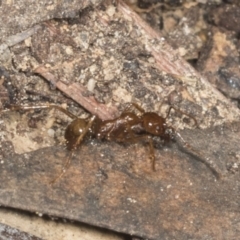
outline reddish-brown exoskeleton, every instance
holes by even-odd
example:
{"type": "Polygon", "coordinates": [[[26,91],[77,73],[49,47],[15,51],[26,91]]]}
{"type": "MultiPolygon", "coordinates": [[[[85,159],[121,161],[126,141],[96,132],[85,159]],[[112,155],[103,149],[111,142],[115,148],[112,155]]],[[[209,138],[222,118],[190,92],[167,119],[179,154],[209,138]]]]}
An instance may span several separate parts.
{"type": "Polygon", "coordinates": [[[170,141],[173,130],[173,127],[168,127],[166,123],[166,118],[161,117],[157,113],[153,112],[145,112],[141,107],[134,103],[131,103],[128,108],[124,110],[120,116],[114,119],[110,120],[102,120],[95,115],[87,119],[76,118],[66,129],[65,133],[65,137],[67,141],[67,146],[69,150],[76,148],[87,134],[95,138],[102,140],[117,141],[115,142],[124,143],[128,142],[130,143],[142,140],[148,142],[150,150],[150,157],[152,161],[152,167],[155,171],[155,159],[153,143],[152,137],[157,136],[166,141],[170,141]],[[139,114],[135,113],[133,107],[138,110],[139,114]]]}
{"type": "MultiPolygon", "coordinates": [[[[85,119],[79,118],[58,105],[50,104],[36,106],[32,106],[10,105],[6,111],[13,110],[23,110],[38,109],[55,108],[66,114],[71,118],[74,119],[67,127],[65,133],[65,138],[67,142],[67,146],[68,150],[72,151],[78,147],[87,135],[97,139],[113,141],[124,143],[128,142],[130,143],[143,140],[149,143],[150,155],[152,163],[152,169],[155,170],[155,157],[152,136],[159,136],[162,140],[167,141],[171,140],[174,134],[174,128],[170,127],[165,123],[172,108],[171,106],[166,117],[159,116],[156,112],[145,112],[140,106],[135,103],[131,103],[128,108],[125,109],[119,117],[111,120],[102,120],[95,115],[85,119]]],[[[69,166],[72,155],[71,153],[64,166],[62,173],[51,182],[53,183],[63,175],[67,167],[69,166]]],[[[195,122],[197,121],[192,117],[195,122]]]]}

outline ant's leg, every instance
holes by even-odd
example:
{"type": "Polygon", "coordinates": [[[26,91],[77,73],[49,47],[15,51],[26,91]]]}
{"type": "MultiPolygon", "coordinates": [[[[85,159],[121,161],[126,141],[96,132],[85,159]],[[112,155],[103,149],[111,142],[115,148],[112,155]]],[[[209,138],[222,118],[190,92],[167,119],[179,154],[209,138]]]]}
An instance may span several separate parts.
{"type": "Polygon", "coordinates": [[[155,171],[156,171],[155,164],[155,153],[153,145],[153,141],[151,137],[152,136],[141,136],[137,139],[143,139],[147,141],[149,145],[149,157],[151,161],[152,170],[155,171]]]}
{"type": "Polygon", "coordinates": [[[74,149],[76,149],[81,143],[84,137],[85,137],[89,130],[92,126],[94,122],[96,119],[96,115],[93,115],[89,120],[89,121],[86,127],[83,131],[82,133],[78,138],[73,148],[74,149]]]}
{"type": "Polygon", "coordinates": [[[175,108],[174,106],[170,106],[170,107],[165,118],[166,119],[169,117],[171,109],[173,109],[178,112],[189,117],[189,118],[193,119],[196,127],[199,128],[198,122],[197,122],[196,118],[191,115],[184,112],[179,109],[175,108]]]}
{"type": "Polygon", "coordinates": [[[48,183],[51,185],[52,185],[63,176],[66,171],[69,167],[71,162],[71,158],[73,157],[73,152],[72,150],[66,161],[65,162],[64,167],[63,165],[62,170],[60,174],[55,178],[48,183]]]}
{"type": "Polygon", "coordinates": [[[26,110],[43,109],[49,109],[54,108],[62,112],[68,116],[73,119],[74,119],[78,117],[76,116],[62,107],[58,105],[54,104],[49,104],[47,103],[43,105],[38,105],[34,106],[30,105],[12,105],[6,106],[9,108],[0,111],[1,112],[15,111],[20,110],[26,110]]]}
{"type": "MultiPolygon", "coordinates": [[[[152,136],[135,136],[131,134],[130,133],[130,138],[124,139],[125,144],[127,142],[133,143],[131,142],[136,142],[140,140],[144,140],[148,142],[149,146],[149,156],[151,157],[149,157],[151,161],[152,169],[154,171],[156,171],[155,166],[155,154],[154,150],[153,141],[151,137],[152,136]]],[[[116,142],[121,142],[122,142],[122,138],[120,138],[119,141],[117,140],[119,139],[115,139],[116,142]]]]}
{"type": "MultiPolygon", "coordinates": [[[[130,126],[127,127],[129,127],[128,131],[130,135],[129,141],[135,141],[135,142],[140,140],[144,140],[148,142],[149,146],[149,156],[151,157],[149,157],[151,161],[152,169],[154,171],[156,171],[155,164],[155,153],[153,143],[152,137],[148,135],[138,136],[135,135],[132,131],[130,126]]],[[[139,107],[136,103],[135,106],[138,106],[139,107]]],[[[126,142],[126,139],[125,140],[126,142]]]]}
{"type": "Polygon", "coordinates": [[[149,151],[149,153],[152,165],[152,170],[155,171],[156,171],[155,166],[155,155],[154,151],[153,142],[152,138],[149,136],[145,138],[149,139],[148,140],[150,153],[149,151]]]}
{"type": "Polygon", "coordinates": [[[50,182],[50,185],[52,185],[63,176],[67,169],[69,168],[73,154],[73,151],[79,146],[93,124],[96,118],[96,117],[94,114],[90,119],[86,127],[83,131],[82,133],[78,138],[72,149],[70,154],[67,159],[62,169],[62,172],[54,179],[50,182]]]}
{"type": "Polygon", "coordinates": [[[123,112],[128,112],[128,111],[132,109],[130,108],[134,108],[138,110],[141,114],[145,113],[145,110],[140,106],[136,103],[132,102],[133,103],[129,103],[127,107],[125,108],[123,112]]]}

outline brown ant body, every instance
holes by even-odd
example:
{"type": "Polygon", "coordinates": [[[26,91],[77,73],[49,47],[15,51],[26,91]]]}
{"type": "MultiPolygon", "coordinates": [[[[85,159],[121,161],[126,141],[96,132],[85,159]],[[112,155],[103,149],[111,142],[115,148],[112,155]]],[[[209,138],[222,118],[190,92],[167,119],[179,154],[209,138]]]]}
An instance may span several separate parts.
{"type": "MultiPolygon", "coordinates": [[[[171,106],[165,118],[154,112],[145,112],[140,106],[135,103],[131,103],[128,108],[125,109],[119,117],[111,120],[102,120],[94,114],[89,118],[83,119],[76,116],[58,105],[52,104],[48,104],[37,106],[32,106],[10,105],[7,109],[2,111],[17,110],[46,109],[55,108],[61,111],[74,120],[68,125],[65,131],[65,138],[67,142],[67,149],[71,151],[71,153],[66,162],[60,175],[50,183],[53,183],[63,175],[70,163],[73,152],[81,143],[86,136],[103,140],[115,141],[121,143],[130,143],[143,140],[149,143],[150,157],[152,164],[152,169],[155,170],[155,157],[153,143],[153,137],[155,136],[160,137],[163,141],[167,142],[176,137],[180,138],[180,141],[191,151],[196,155],[202,156],[187,144],[175,130],[174,128],[167,125],[166,120],[168,117],[172,108],[177,111],[193,119],[197,126],[197,122],[195,118],[171,106]]],[[[202,160],[214,173],[218,172],[212,164],[204,160],[202,160]]]]}
{"type": "Polygon", "coordinates": [[[115,141],[120,143],[133,142],[144,140],[149,143],[150,153],[150,157],[152,160],[152,167],[155,171],[155,159],[152,136],[157,136],[165,141],[169,141],[171,138],[171,134],[173,131],[173,127],[168,127],[166,123],[166,119],[168,116],[164,118],[153,112],[145,112],[141,107],[134,103],[131,103],[130,107],[133,107],[138,110],[140,114],[136,114],[134,111],[128,108],[124,110],[120,116],[114,119],[110,120],[102,120],[94,115],[90,119],[86,119],[76,118],[66,129],[65,134],[65,138],[67,141],[67,148],[71,150],[77,147],[80,143],[84,137],[84,136],[88,134],[93,137],[98,139],[103,140],[115,141]]]}

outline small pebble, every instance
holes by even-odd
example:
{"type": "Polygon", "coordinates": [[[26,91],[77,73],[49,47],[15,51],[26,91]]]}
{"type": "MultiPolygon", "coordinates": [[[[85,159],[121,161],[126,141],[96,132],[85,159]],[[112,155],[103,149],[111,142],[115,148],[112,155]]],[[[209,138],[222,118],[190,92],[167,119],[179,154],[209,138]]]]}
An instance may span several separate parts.
{"type": "Polygon", "coordinates": [[[50,130],[49,128],[47,132],[49,136],[50,137],[54,137],[55,133],[55,131],[54,130],[50,128],[50,130]]]}
{"type": "Polygon", "coordinates": [[[90,79],[89,80],[87,86],[88,91],[94,92],[92,91],[94,90],[96,81],[92,78],[90,79]]]}

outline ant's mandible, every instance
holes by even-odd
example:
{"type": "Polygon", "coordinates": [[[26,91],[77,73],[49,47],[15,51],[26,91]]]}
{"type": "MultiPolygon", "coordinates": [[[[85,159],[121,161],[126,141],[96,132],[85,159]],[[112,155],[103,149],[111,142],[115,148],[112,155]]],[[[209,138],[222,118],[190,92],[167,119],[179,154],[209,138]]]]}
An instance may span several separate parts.
{"type": "MultiPolygon", "coordinates": [[[[123,111],[119,117],[111,120],[102,120],[95,115],[85,119],[79,118],[65,109],[55,104],[49,104],[33,106],[15,105],[10,105],[7,109],[2,111],[20,110],[43,109],[55,108],[69,116],[73,120],[67,127],[65,131],[65,138],[67,142],[67,149],[73,152],[81,143],[86,136],[103,140],[115,141],[120,143],[133,142],[144,140],[148,142],[150,151],[149,155],[151,160],[152,169],[155,170],[155,157],[153,143],[153,136],[157,136],[166,142],[170,141],[173,137],[175,131],[173,127],[168,126],[166,122],[172,108],[190,117],[194,120],[196,125],[197,125],[196,119],[171,106],[165,118],[154,112],[146,112],[137,103],[130,103],[128,107],[123,111]],[[136,112],[137,109],[138,115],[136,112]]],[[[50,183],[55,183],[57,179],[61,178],[69,165],[71,160],[72,154],[70,155],[65,163],[61,174],[50,183]]]]}

